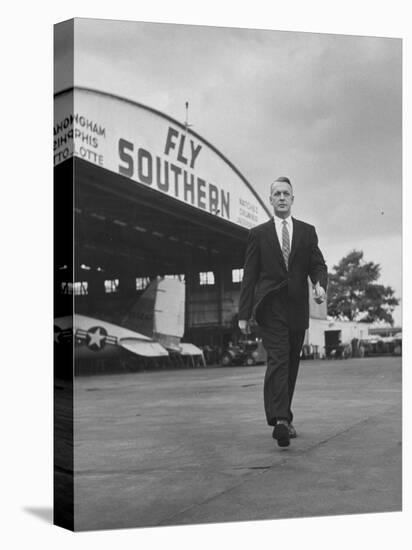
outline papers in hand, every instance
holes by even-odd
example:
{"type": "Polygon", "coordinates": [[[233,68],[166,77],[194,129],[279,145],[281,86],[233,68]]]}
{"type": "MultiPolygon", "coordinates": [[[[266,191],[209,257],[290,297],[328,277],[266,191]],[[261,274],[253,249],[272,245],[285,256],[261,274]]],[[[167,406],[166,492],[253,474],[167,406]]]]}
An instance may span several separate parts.
{"type": "Polygon", "coordinates": [[[324,289],[320,285],[318,281],[314,286],[313,289],[314,295],[314,299],[316,303],[320,304],[324,302],[326,297],[326,293],[324,289]]]}

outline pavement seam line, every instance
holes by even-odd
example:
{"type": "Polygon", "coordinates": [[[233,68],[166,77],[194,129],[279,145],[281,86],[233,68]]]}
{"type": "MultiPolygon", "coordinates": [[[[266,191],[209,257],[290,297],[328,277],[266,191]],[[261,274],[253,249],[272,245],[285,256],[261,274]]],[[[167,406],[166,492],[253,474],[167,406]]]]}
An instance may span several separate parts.
{"type": "MultiPolygon", "coordinates": [[[[381,412],[375,415],[369,416],[355,423],[341,431],[334,434],[318,442],[307,448],[297,452],[293,457],[297,456],[301,457],[305,454],[309,453],[313,450],[346,433],[362,424],[367,422],[384,414],[388,413],[388,411],[394,410],[398,408],[398,405],[395,406],[391,405],[381,412]]],[[[291,457],[285,457],[283,463],[283,464],[293,458],[291,457]]]]}
{"type": "Polygon", "coordinates": [[[277,463],[273,463],[269,466],[263,469],[255,470],[248,476],[228,488],[209,497],[199,502],[193,504],[163,519],[159,522],[155,524],[156,526],[167,525],[171,525],[170,522],[174,518],[184,513],[208,503],[218,497],[225,495],[238,488],[242,485],[247,482],[253,477],[263,475],[269,471],[283,466],[295,457],[300,458],[339,436],[344,434],[364,423],[365,423],[372,419],[381,416],[391,410],[397,409],[399,407],[392,405],[378,414],[367,417],[343,430],[309,447],[294,455],[284,459],[277,463]]]}

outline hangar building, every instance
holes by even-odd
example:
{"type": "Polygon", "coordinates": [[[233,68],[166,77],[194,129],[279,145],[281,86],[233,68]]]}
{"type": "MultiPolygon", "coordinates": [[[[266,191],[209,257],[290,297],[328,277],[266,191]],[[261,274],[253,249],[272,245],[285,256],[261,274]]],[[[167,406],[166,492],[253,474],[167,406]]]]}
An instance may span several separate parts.
{"type": "Polygon", "coordinates": [[[245,177],[218,149],[187,126],[152,108],[99,91],[76,87],[55,94],[54,152],[56,217],[55,262],[58,267],[55,280],[57,296],[56,316],[64,314],[74,299],[76,312],[99,318],[110,317],[113,322],[119,322],[125,310],[156,275],[184,276],[186,287],[185,340],[201,346],[207,345],[222,348],[237,336],[237,311],[246,239],[249,228],[268,219],[271,213],[245,177]]]}

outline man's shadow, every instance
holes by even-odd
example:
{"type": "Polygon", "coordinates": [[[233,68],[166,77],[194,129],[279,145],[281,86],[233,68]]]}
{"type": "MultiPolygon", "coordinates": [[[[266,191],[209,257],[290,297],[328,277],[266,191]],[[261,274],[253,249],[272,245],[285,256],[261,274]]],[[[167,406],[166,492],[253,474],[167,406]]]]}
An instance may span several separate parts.
{"type": "Polygon", "coordinates": [[[22,509],[25,511],[25,512],[37,517],[42,520],[50,524],[54,523],[53,522],[53,509],[50,507],[26,507],[22,509]]]}

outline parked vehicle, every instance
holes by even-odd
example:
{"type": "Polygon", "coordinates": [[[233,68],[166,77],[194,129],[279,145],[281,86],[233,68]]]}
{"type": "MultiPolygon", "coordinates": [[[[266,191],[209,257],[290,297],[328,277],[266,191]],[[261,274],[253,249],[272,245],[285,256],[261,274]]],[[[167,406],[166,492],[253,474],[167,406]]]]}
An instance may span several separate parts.
{"type": "Polygon", "coordinates": [[[244,366],[251,366],[264,363],[266,360],[266,353],[260,340],[248,340],[244,341],[240,341],[237,346],[230,343],[228,347],[223,354],[221,358],[221,366],[227,366],[239,365],[244,366]]]}
{"type": "Polygon", "coordinates": [[[343,343],[339,341],[338,345],[330,346],[325,346],[325,357],[329,359],[349,359],[352,355],[352,347],[350,343],[343,343]]]}
{"type": "Polygon", "coordinates": [[[398,333],[393,336],[387,337],[382,337],[378,335],[372,335],[359,341],[359,345],[361,352],[361,356],[368,357],[386,355],[402,355],[402,333],[398,333]]]}

